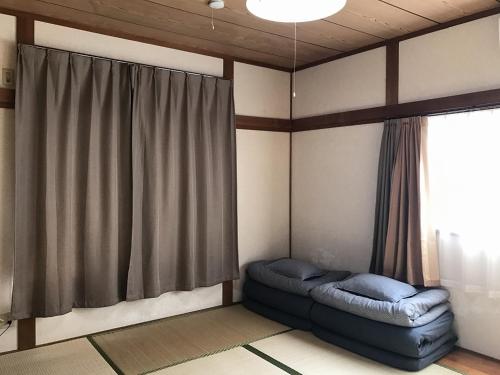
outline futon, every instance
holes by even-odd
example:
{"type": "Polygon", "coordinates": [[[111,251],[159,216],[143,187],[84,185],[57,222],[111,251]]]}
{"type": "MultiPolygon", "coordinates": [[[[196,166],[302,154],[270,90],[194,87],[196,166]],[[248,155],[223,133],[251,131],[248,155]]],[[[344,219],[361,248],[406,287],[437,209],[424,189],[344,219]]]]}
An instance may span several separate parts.
{"type": "Polygon", "coordinates": [[[243,287],[244,299],[243,303],[245,307],[257,313],[296,329],[311,330],[310,311],[314,302],[310,296],[310,292],[314,287],[331,282],[345,279],[350,273],[346,271],[329,271],[320,269],[309,263],[292,259],[285,258],[271,261],[259,261],[250,264],[247,269],[247,277],[243,287]]]}
{"type": "Polygon", "coordinates": [[[416,358],[421,358],[425,357],[433,352],[445,343],[457,339],[453,329],[453,323],[454,317],[452,312],[447,312],[428,324],[415,328],[403,327],[380,322],[361,317],[317,303],[311,309],[311,320],[315,325],[338,335],[405,356],[416,358]]]}
{"type": "Polygon", "coordinates": [[[448,302],[449,292],[443,289],[416,288],[408,284],[383,276],[371,274],[356,274],[344,280],[321,285],[311,290],[311,296],[315,302],[311,310],[312,331],[317,336],[331,343],[391,366],[411,371],[420,370],[448,353],[453,347],[457,340],[453,327],[453,315],[448,302]]]}
{"type": "Polygon", "coordinates": [[[281,259],[274,261],[264,261],[252,263],[247,270],[247,279],[244,285],[244,305],[253,311],[291,327],[311,331],[321,339],[390,366],[415,372],[434,362],[451,351],[457,340],[453,327],[454,316],[448,301],[449,292],[440,288],[416,288],[408,284],[379,275],[369,274],[351,274],[346,271],[325,271],[305,262],[289,259],[281,259]]]}
{"type": "Polygon", "coordinates": [[[313,324],[312,329],[313,334],[325,341],[343,348],[350,351],[371,359],[389,366],[409,371],[419,371],[433,363],[452,351],[457,340],[453,339],[445,343],[435,350],[426,356],[419,358],[413,358],[369,345],[357,340],[351,339],[341,335],[333,333],[329,330],[323,328],[317,325],[313,324]]]}
{"type": "Polygon", "coordinates": [[[395,301],[374,299],[368,296],[362,295],[363,291],[352,292],[344,289],[344,283],[342,282],[324,284],[317,287],[311,293],[312,298],[319,303],[363,317],[373,320],[406,327],[416,327],[421,326],[433,321],[444,313],[450,310],[450,304],[447,302],[449,298],[449,291],[442,289],[430,289],[416,290],[416,294],[408,297],[399,299],[395,301]]]}

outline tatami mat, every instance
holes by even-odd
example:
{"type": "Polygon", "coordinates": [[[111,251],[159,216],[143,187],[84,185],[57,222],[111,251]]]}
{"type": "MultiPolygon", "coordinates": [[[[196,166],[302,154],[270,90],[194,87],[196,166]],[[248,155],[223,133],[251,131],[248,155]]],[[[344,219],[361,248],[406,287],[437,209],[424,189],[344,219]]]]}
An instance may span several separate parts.
{"type": "Polygon", "coordinates": [[[6,375],[97,375],[116,374],[113,370],[100,355],[87,339],[83,338],[52,345],[45,346],[33,349],[4,355],[0,356],[0,375],[6,375]]]}
{"type": "MultiPolygon", "coordinates": [[[[311,374],[318,375],[324,374],[351,375],[391,375],[408,374],[408,372],[395,369],[378,363],[352,353],[327,343],[317,338],[313,334],[300,331],[292,331],[252,343],[251,346],[305,375],[311,374]]],[[[420,375],[457,375],[458,373],[443,367],[436,365],[432,365],[417,373],[420,375]]]]}
{"type": "Polygon", "coordinates": [[[250,374],[275,375],[287,374],[277,367],[247,350],[241,347],[240,347],[209,356],[194,360],[175,366],[151,373],[157,375],[204,375],[208,374],[217,375],[246,375],[250,374]]]}
{"type": "Polygon", "coordinates": [[[122,329],[113,332],[92,336],[94,343],[98,345],[102,352],[125,374],[141,374],[225,350],[280,333],[290,328],[262,317],[247,310],[241,304],[229,307],[199,312],[163,320],[130,328],[122,329]]]}

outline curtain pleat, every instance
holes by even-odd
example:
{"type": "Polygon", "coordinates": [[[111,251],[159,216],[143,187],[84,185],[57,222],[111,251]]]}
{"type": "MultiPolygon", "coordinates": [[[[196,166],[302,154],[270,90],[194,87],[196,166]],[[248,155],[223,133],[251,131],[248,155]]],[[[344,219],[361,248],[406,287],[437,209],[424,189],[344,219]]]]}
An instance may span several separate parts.
{"type": "Polygon", "coordinates": [[[74,307],[103,307],[128,299],[152,297],[171,290],[187,290],[238,278],[236,200],[235,132],[231,81],[150,68],[60,51],[19,45],[16,98],[15,163],[15,242],[12,317],[18,319],[59,315],[68,312],[74,307]]]}
{"type": "Polygon", "coordinates": [[[115,62],[85,57],[64,52],[20,46],[18,60],[15,139],[16,145],[15,258],[12,315],[17,319],[35,316],[52,316],[68,312],[74,307],[91,307],[111,305],[125,299],[128,266],[130,253],[131,201],[131,95],[128,65],[115,62]]]}
{"type": "Polygon", "coordinates": [[[396,158],[397,147],[401,133],[398,124],[398,120],[390,120],[385,123],[383,131],[379,160],[377,186],[377,195],[375,213],[374,235],[373,240],[373,250],[370,268],[370,272],[379,274],[383,273],[388,220],[390,203],[391,180],[396,158]]]}
{"type": "Polygon", "coordinates": [[[128,282],[128,299],[154,297],[171,290],[190,290],[196,287],[213,285],[223,281],[238,278],[236,211],[235,139],[234,114],[230,81],[141,66],[134,70],[134,94],[133,137],[133,202],[132,257],[128,282]]]}

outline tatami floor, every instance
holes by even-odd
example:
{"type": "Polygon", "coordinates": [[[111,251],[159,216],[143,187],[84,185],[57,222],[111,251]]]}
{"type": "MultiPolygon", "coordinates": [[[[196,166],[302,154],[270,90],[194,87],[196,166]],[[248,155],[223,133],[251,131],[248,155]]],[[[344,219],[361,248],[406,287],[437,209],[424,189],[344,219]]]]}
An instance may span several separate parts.
{"type": "MultiPolygon", "coordinates": [[[[326,343],[307,332],[295,330],[264,318],[247,310],[241,304],[228,307],[217,308],[116,330],[104,333],[0,356],[0,374],[49,374],[53,375],[64,374],[78,375],[89,374],[209,374],[213,375],[264,374],[316,374],[363,375],[402,374],[406,372],[382,365],[326,343]]],[[[419,373],[423,375],[451,375],[465,373],[450,362],[445,365],[434,364],[419,373]]]]}

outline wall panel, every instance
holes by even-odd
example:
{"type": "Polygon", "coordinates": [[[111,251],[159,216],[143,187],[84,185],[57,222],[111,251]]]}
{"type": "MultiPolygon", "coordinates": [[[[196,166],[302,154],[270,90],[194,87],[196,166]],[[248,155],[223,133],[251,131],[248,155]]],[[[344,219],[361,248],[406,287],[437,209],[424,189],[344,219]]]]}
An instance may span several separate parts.
{"type": "MultiPolygon", "coordinates": [[[[238,186],[238,213],[239,259],[241,267],[241,276],[244,280],[244,271],[249,262],[258,260],[288,257],[289,251],[289,133],[284,133],[247,130],[237,130],[238,186]]],[[[235,297],[237,301],[241,298],[241,281],[235,284],[235,297]]]]}
{"type": "Polygon", "coordinates": [[[43,46],[73,51],[116,59],[146,64],[219,76],[223,75],[223,68],[222,59],[192,53],[109,36],[42,22],[35,21],[35,44],[43,46]]]}
{"type": "Polygon", "coordinates": [[[400,47],[400,79],[399,84],[400,102],[406,102],[498,88],[500,88],[500,50],[499,21],[500,17],[496,15],[470,22],[401,42],[400,47]]]}
{"type": "Polygon", "coordinates": [[[285,119],[289,119],[290,115],[290,103],[289,99],[290,85],[290,73],[235,62],[235,79],[234,83],[235,103],[235,108],[236,114],[240,115],[266,117],[285,119]]]}
{"type": "Polygon", "coordinates": [[[349,270],[355,272],[368,272],[372,244],[378,161],[381,137],[383,128],[382,124],[370,124],[293,133],[292,186],[292,256],[299,259],[308,260],[327,268],[349,270]]]}
{"type": "Polygon", "coordinates": [[[0,87],[12,88],[11,87],[3,84],[2,75],[2,69],[15,69],[16,61],[16,18],[8,15],[0,14],[0,87]]]}
{"type": "Polygon", "coordinates": [[[385,105],[386,48],[383,47],[341,59],[300,71],[296,73],[296,97],[293,101],[293,118],[299,118],[376,106],[385,105]]]}

